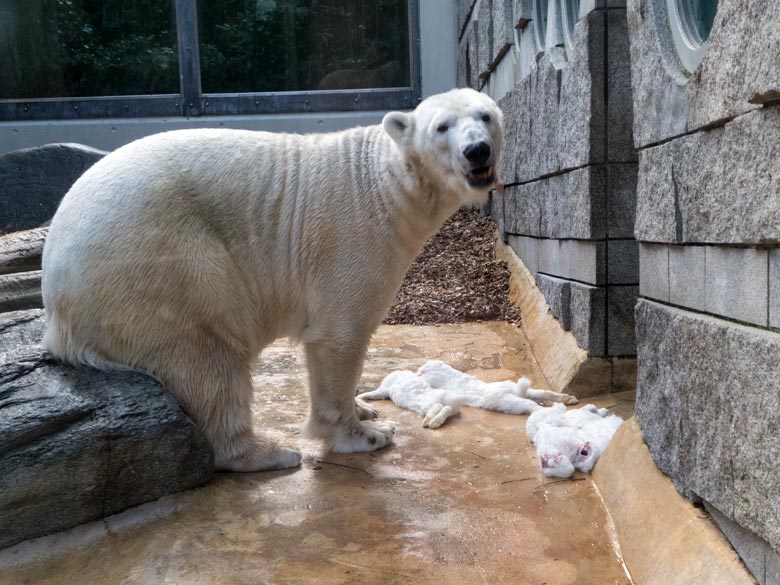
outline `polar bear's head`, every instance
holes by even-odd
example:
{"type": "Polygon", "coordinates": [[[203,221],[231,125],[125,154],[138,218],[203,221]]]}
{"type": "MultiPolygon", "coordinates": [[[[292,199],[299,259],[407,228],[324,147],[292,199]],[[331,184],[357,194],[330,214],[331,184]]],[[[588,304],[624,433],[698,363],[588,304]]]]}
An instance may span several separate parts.
{"type": "Polygon", "coordinates": [[[496,169],[499,159],[503,136],[503,115],[494,101],[486,95],[471,89],[457,89],[448,92],[432,96],[422,101],[412,113],[390,112],[384,117],[383,124],[386,131],[409,160],[417,164],[428,177],[446,185],[448,190],[457,194],[460,204],[485,203],[489,192],[496,184],[496,169]]]}

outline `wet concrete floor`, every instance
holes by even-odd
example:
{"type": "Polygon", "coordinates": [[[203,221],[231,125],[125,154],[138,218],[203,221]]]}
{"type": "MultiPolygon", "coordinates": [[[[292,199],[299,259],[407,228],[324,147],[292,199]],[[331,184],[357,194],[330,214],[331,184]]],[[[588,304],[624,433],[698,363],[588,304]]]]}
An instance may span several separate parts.
{"type": "MultiPolygon", "coordinates": [[[[579,474],[569,481],[543,478],[523,429],[526,418],[466,408],[439,430],[422,429],[422,416],[398,409],[390,402],[374,402],[382,417],[398,422],[395,445],[374,453],[339,455],[323,453],[317,443],[303,440],[298,433],[306,413],[305,367],[300,349],[280,341],[265,352],[256,370],[255,420],[272,435],[301,446],[305,454],[303,467],[294,471],[220,475],[208,486],[171,496],[102,521],[0,551],[0,583],[45,585],[78,584],[247,584],[447,584],[612,585],[629,583],[611,539],[604,507],[589,476],[579,474]]],[[[535,387],[548,387],[520,330],[502,322],[431,327],[385,326],[376,333],[367,358],[360,391],[373,388],[393,369],[415,369],[430,358],[443,360],[488,382],[529,375],[535,387]]],[[[594,402],[630,415],[632,395],[602,396],[594,402]]]]}

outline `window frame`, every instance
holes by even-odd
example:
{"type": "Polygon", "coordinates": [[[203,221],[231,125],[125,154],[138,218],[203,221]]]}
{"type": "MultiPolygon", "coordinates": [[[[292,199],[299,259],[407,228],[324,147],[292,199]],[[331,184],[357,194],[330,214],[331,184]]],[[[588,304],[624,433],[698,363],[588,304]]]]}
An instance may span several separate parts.
{"type": "Polygon", "coordinates": [[[560,0],[560,10],[562,22],[562,27],[564,39],[564,43],[568,54],[572,54],[574,43],[574,29],[580,18],[579,9],[580,2],[578,2],[578,8],[575,15],[572,4],[573,0],[560,0]]]}
{"type": "Polygon", "coordinates": [[[667,14],[667,19],[672,38],[676,54],[685,71],[688,75],[692,74],[701,62],[709,47],[709,34],[707,40],[700,43],[692,37],[690,30],[690,25],[683,15],[679,5],[679,0],[666,0],[667,14]]]}
{"type": "Polygon", "coordinates": [[[228,93],[204,93],[201,88],[198,27],[196,0],[175,0],[180,89],[179,94],[160,94],[66,98],[14,99],[0,100],[0,121],[64,120],[147,117],[198,117],[202,116],[311,113],[403,109],[413,109],[421,99],[422,91],[421,82],[419,0],[407,0],[408,12],[410,86],[404,87],[334,90],[228,93]]]}

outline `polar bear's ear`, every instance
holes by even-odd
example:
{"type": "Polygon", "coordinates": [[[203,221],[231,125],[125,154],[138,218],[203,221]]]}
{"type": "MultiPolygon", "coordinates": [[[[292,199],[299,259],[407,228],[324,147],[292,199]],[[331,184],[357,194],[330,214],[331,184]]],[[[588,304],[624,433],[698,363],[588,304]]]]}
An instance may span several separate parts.
{"type": "Polygon", "coordinates": [[[413,119],[411,115],[396,111],[387,113],[383,120],[383,126],[388,135],[397,143],[403,143],[411,136],[413,128],[413,119]]]}

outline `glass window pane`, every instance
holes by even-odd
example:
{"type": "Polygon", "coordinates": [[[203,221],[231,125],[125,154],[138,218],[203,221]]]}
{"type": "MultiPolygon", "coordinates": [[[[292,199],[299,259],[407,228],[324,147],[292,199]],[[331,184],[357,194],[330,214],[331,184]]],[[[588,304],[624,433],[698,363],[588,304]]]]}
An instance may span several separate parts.
{"type": "Polygon", "coordinates": [[[714,19],[718,6],[718,0],[678,0],[682,19],[686,29],[686,33],[690,40],[699,45],[703,44],[708,38],[711,31],[714,19]]]}
{"type": "Polygon", "coordinates": [[[534,0],[533,7],[533,21],[535,39],[537,50],[542,51],[545,49],[548,11],[548,0],[534,0]]]}
{"type": "Polygon", "coordinates": [[[0,99],[17,99],[179,93],[177,46],[175,27],[175,10],[173,1],[155,0],[2,0],[0,7],[0,99]]]}
{"type": "Polygon", "coordinates": [[[209,93],[258,92],[400,87],[410,87],[409,61],[408,0],[198,0],[201,70],[203,91],[209,93]]]}

